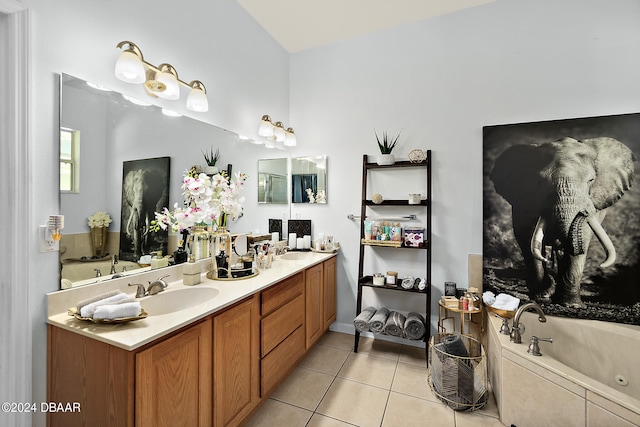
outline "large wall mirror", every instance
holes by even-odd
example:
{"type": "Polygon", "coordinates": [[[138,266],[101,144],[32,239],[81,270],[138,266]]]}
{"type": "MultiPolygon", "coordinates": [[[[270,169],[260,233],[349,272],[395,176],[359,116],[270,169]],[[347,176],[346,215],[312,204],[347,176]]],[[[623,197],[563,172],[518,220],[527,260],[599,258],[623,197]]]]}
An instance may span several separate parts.
{"type": "Polygon", "coordinates": [[[292,158],[291,163],[291,186],[292,190],[291,203],[327,203],[327,156],[313,156],[292,158]]]}
{"type": "Polygon", "coordinates": [[[262,159],[258,160],[258,203],[288,204],[288,158],[277,158],[275,159],[262,159]]]}
{"type": "MultiPolygon", "coordinates": [[[[122,205],[123,165],[127,162],[166,157],[170,157],[169,173],[169,207],[182,202],[181,184],[183,173],[194,165],[205,165],[202,151],[219,148],[221,156],[218,164],[222,170],[231,164],[234,171],[247,173],[249,177],[245,184],[245,214],[233,225],[241,232],[266,228],[269,213],[260,211],[257,197],[258,180],[255,168],[259,159],[273,157],[273,150],[244,141],[237,134],[186,116],[174,117],[165,115],[159,107],[152,105],[137,105],[135,100],[127,100],[119,93],[89,86],[86,81],[62,73],[60,81],[60,121],[61,133],[60,146],[61,214],[65,215],[65,226],[60,247],[61,283],[62,288],[108,279],[111,273],[112,256],[119,253],[122,205]],[[105,236],[106,244],[99,256],[95,254],[90,234],[89,217],[98,212],[106,212],[112,220],[105,236]],[[97,279],[98,269],[103,276],[97,279]]],[[[128,274],[149,269],[136,261],[119,261],[114,267],[116,274],[128,274]]],[[[168,253],[176,247],[180,235],[168,235],[168,253]]],[[[149,100],[142,91],[139,99],[149,100]]],[[[284,176],[288,176],[285,163],[284,176]]]]}

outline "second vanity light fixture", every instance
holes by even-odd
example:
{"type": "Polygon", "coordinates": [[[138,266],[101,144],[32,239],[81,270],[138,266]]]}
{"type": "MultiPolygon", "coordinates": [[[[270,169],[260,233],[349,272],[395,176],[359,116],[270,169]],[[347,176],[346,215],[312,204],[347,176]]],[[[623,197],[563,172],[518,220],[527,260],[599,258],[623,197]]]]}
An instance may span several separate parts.
{"type": "Polygon", "coordinates": [[[143,59],[143,54],[135,44],[129,41],[122,41],[116,46],[123,50],[118,59],[115,66],[115,74],[118,79],[130,83],[139,84],[143,83],[148,94],[170,100],[177,100],[180,96],[180,84],[191,88],[186,103],[186,109],[200,113],[208,111],[208,101],[204,84],[199,79],[186,83],[178,78],[178,74],[174,67],[167,63],[163,63],[158,66],[153,65],[143,59]]]}
{"type": "Polygon", "coordinates": [[[264,137],[270,141],[281,142],[286,146],[296,146],[297,142],[294,130],[290,127],[285,129],[283,123],[279,121],[274,124],[271,120],[270,116],[264,114],[261,119],[261,123],[257,134],[264,137]]]}

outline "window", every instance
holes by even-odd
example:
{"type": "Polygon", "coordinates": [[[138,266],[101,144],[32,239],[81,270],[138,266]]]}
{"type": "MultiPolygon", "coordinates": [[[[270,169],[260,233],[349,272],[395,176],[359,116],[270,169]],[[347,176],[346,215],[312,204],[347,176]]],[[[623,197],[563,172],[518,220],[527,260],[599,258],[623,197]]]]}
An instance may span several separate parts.
{"type": "Polygon", "coordinates": [[[80,131],[65,128],[61,128],[60,137],[60,191],[68,193],[79,193],[80,139],[80,131]]]}

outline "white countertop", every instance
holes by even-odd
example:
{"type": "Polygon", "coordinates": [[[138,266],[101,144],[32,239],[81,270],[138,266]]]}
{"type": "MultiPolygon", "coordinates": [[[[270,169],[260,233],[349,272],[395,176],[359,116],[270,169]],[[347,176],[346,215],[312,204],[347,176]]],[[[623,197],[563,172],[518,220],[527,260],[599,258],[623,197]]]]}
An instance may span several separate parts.
{"type": "MultiPolygon", "coordinates": [[[[54,292],[47,294],[48,304],[48,323],[55,326],[128,350],[133,350],[151,342],[169,333],[227,307],[307,268],[331,258],[335,253],[322,253],[308,252],[299,260],[285,260],[277,258],[271,268],[261,270],[258,276],[247,279],[227,281],[207,279],[203,272],[201,284],[189,286],[182,284],[182,265],[148,272],[132,277],[125,277],[85,286],[54,292]],[[75,306],[77,302],[114,289],[118,289],[135,297],[136,286],[129,287],[129,283],[146,283],[167,274],[171,275],[165,280],[169,285],[160,295],[181,289],[210,288],[216,289],[219,293],[214,297],[187,309],[161,315],[150,313],[146,318],[126,323],[112,324],[97,324],[76,319],[68,314],[68,309],[75,306]]],[[[144,300],[156,297],[150,296],[140,300],[144,310],[144,300]]]]}

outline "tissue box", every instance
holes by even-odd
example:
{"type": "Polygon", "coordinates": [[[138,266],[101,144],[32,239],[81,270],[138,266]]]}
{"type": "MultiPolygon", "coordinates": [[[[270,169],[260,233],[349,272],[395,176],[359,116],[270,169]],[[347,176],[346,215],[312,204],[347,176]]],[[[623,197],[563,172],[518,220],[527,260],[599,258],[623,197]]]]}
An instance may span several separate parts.
{"type": "Polygon", "coordinates": [[[441,299],[443,305],[448,308],[458,308],[459,302],[459,301],[456,297],[448,296],[442,296],[441,299]]]}
{"type": "Polygon", "coordinates": [[[404,231],[404,245],[407,247],[423,247],[424,243],[424,228],[406,228],[404,231]]]}

